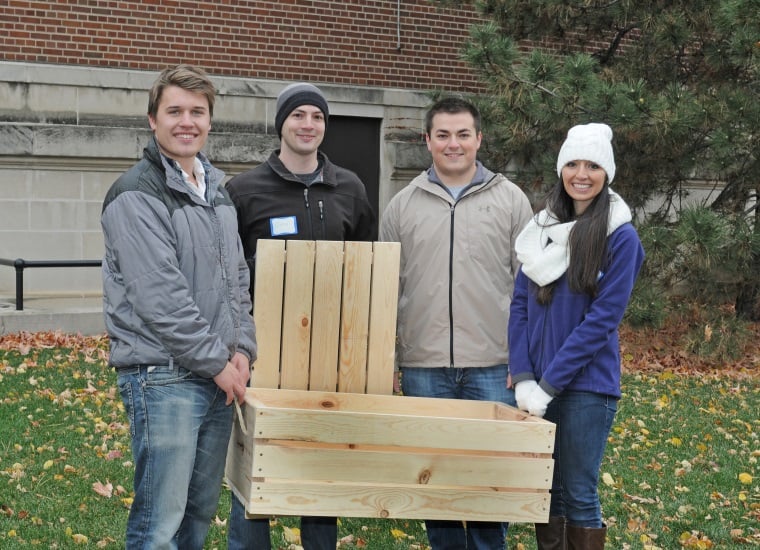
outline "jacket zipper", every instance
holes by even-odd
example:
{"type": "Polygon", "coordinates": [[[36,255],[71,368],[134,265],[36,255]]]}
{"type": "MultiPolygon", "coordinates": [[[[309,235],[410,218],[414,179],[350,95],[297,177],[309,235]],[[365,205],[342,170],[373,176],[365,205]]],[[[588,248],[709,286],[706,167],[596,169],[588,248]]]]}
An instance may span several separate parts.
{"type": "Polygon", "coordinates": [[[308,197],[308,188],[304,188],[304,201],[306,212],[306,217],[308,221],[309,227],[309,233],[310,239],[314,240],[314,231],[313,224],[311,216],[310,205],[308,197]]]}
{"type": "MultiPolygon", "coordinates": [[[[465,199],[464,194],[470,186],[467,186],[454,201],[450,206],[450,238],[449,261],[449,290],[448,294],[449,304],[450,347],[450,368],[455,367],[454,354],[454,326],[453,303],[453,263],[454,241],[455,209],[460,200],[465,199]]],[[[491,178],[482,185],[475,193],[487,187],[490,182],[498,176],[495,173],[491,178]]]]}
{"type": "Polygon", "coordinates": [[[322,235],[322,239],[326,239],[326,227],[325,218],[324,201],[320,199],[318,202],[319,215],[320,219],[320,223],[322,235]]]}
{"type": "Polygon", "coordinates": [[[454,240],[454,227],[455,215],[454,217],[456,202],[450,206],[450,242],[449,265],[449,312],[450,334],[450,368],[454,368],[454,329],[453,306],[453,262],[454,240]]]}

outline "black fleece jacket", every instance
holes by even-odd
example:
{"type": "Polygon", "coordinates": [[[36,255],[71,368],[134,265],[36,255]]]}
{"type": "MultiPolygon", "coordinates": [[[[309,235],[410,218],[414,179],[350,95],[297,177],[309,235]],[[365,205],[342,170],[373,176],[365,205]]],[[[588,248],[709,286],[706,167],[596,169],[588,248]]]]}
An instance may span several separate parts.
{"type": "Polygon", "coordinates": [[[322,153],[318,153],[322,168],[321,177],[308,186],[288,170],[278,158],[279,151],[274,151],[266,162],[234,177],[225,185],[237,211],[239,231],[248,265],[253,273],[257,239],[326,240],[349,241],[373,241],[377,239],[377,220],[368,200],[364,185],[355,173],[334,164],[322,153]]]}

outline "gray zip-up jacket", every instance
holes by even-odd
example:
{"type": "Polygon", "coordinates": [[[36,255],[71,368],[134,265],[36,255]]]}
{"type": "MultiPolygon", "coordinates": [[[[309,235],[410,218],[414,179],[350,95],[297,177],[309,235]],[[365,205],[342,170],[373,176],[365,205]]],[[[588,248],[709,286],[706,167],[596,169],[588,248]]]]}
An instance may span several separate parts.
{"type": "Polygon", "coordinates": [[[508,363],[507,327],[514,280],[519,266],[514,249],[514,240],[532,216],[531,206],[525,194],[504,176],[487,170],[479,164],[479,178],[454,199],[444,187],[430,180],[428,170],[422,173],[392,198],[383,215],[380,226],[380,240],[401,242],[401,265],[398,312],[397,364],[403,367],[484,367],[508,363]]]}
{"type": "Polygon", "coordinates": [[[173,163],[161,155],[154,138],[145,148],[143,158],[112,185],[104,200],[101,219],[105,243],[103,267],[104,315],[110,342],[110,364],[117,368],[135,365],[162,365],[173,363],[206,378],[216,376],[236,352],[242,352],[253,361],[256,357],[255,330],[250,312],[249,273],[238,234],[235,208],[222,184],[224,173],[213,167],[204,156],[199,155],[207,175],[207,203],[190,189],[173,163]]]}

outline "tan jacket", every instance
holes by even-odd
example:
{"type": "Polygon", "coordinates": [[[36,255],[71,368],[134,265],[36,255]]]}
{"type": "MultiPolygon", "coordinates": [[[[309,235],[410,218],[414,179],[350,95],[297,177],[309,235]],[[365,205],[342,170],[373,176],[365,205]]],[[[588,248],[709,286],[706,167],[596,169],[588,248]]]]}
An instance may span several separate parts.
{"type": "Polygon", "coordinates": [[[397,364],[404,367],[482,367],[508,363],[507,326],[514,281],[519,266],[514,249],[514,240],[533,214],[526,194],[504,176],[486,170],[485,183],[470,186],[456,200],[441,186],[429,180],[426,170],[392,198],[383,215],[380,226],[380,240],[401,242],[401,267],[398,312],[397,364]]]}

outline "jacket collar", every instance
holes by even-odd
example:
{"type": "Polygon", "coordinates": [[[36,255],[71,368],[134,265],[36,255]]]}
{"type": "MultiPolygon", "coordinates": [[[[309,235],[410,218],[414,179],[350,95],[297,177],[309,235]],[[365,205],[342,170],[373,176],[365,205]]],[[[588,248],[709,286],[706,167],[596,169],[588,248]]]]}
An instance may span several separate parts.
{"type": "MultiPolygon", "coordinates": [[[[180,172],[175,165],[173,160],[167,157],[161,152],[154,135],[144,149],[144,154],[147,159],[162,169],[166,176],[166,185],[174,190],[188,194],[195,200],[202,200],[198,196],[189,189],[183,179],[180,172]]],[[[203,153],[199,152],[196,156],[202,163],[206,176],[207,191],[206,195],[210,200],[216,196],[219,187],[225,176],[224,172],[214,167],[203,153]]]]}
{"type": "MultiPolygon", "coordinates": [[[[284,180],[305,185],[298,177],[285,167],[279,157],[280,149],[277,149],[270,154],[267,162],[273,171],[284,180]]],[[[333,187],[337,187],[337,180],[335,166],[329,160],[325,154],[320,151],[317,151],[318,160],[322,167],[322,175],[321,180],[313,183],[319,183],[333,187]]]]}
{"type": "Polygon", "coordinates": [[[485,167],[480,161],[476,161],[476,173],[471,182],[461,192],[458,199],[454,199],[440,179],[436,174],[433,166],[423,172],[410,183],[412,185],[445,199],[453,204],[467,195],[481,191],[495,184],[497,174],[485,167]]]}

